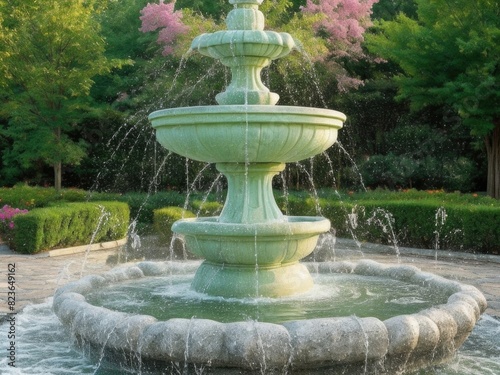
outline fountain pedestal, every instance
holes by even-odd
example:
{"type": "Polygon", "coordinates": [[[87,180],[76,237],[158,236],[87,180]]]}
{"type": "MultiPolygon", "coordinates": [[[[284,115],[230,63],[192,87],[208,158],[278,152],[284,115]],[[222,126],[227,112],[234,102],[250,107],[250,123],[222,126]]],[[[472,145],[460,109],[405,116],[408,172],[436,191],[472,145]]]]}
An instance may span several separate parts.
{"type": "Polygon", "coordinates": [[[267,222],[265,223],[284,222],[284,216],[278,207],[274,199],[272,188],[272,181],[273,177],[285,168],[285,164],[281,163],[217,163],[216,168],[227,178],[228,184],[228,190],[225,204],[218,221],[221,223],[237,223],[246,224],[267,222]]]}
{"type": "Polygon", "coordinates": [[[314,285],[308,269],[298,262],[314,250],[319,235],[330,228],[330,221],[320,217],[289,217],[282,214],[275,201],[272,190],[272,177],[284,169],[284,163],[218,163],[216,168],[228,178],[228,191],[223,211],[219,217],[191,219],[185,219],[174,223],[172,228],[175,232],[183,234],[188,249],[193,253],[206,259],[196,273],[192,286],[196,291],[208,294],[229,297],[279,297],[304,292],[314,285]]]}

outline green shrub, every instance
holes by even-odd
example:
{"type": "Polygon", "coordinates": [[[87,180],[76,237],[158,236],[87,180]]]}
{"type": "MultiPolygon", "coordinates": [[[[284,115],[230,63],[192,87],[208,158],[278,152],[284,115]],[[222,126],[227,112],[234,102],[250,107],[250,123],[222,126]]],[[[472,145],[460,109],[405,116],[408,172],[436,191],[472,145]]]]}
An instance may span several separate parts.
{"type": "Polygon", "coordinates": [[[425,124],[408,124],[399,126],[383,134],[382,141],[378,150],[381,154],[376,154],[360,164],[360,171],[366,186],[385,186],[391,188],[410,188],[427,189],[444,188],[448,190],[473,191],[479,175],[477,166],[463,141],[465,134],[458,130],[448,133],[425,124]]]}
{"type": "Polygon", "coordinates": [[[186,198],[184,195],[174,191],[169,191],[167,192],[159,192],[154,194],[138,193],[129,193],[125,194],[119,198],[120,201],[125,202],[129,205],[130,209],[131,218],[139,223],[148,224],[152,224],[154,220],[153,215],[154,210],[157,209],[168,206],[184,206],[186,198]]]}
{"type": "Polygon", "coordinates": [[[154,221],[153,225],[156,232],[165,241],[171,241],[173,234],[171,227],[174,222],[181,219],[186,218],[191,218],[196,217],[193,213],[187,210],[180,207],[166,207],[159,209],[154,210],[154,221]]]}
{"type": "Polygon", "coordinates": [[[195,201],[191,202],[191,207],[192,207],[194,211],[196,211],[198,216],[214,216],[218,215],[221,211],[223,207],[223,206],[220,202],[214,201],[209,201],[193,200],[195,201]]]}
{"type": "Polygon", "coordinates": [[[394,199],[405,195],[405,193],[378,192],[373,194],[372,199],[368,199],[370,193],[361,194],[365,199],[356,199],[348,196],[343,199],[322,198],[317,202],[312,199],[288,199],[291,215],[315,215],[320,214],[328,218],[339,237],[354,237],[359,240],[412,247],[472,251],[496,254],[500,252],[500,202],[487,198],[457,194],[445,194],[439,191],[431,192],[410,192],[408,199],[394,199]]]}
{"type": "Polygon", "coordinates": [[[45,250],[70,246],[82,245],[120,239],[127,235],[129,220],[129,210],[126,204],[119,202],[88,202],[86,203],[72,203],[60,204],[50,207],[35,209],[24,215],[14,216],[14,222],[15,226],[14,249],[22,253],[35,253],[45,250]]]}

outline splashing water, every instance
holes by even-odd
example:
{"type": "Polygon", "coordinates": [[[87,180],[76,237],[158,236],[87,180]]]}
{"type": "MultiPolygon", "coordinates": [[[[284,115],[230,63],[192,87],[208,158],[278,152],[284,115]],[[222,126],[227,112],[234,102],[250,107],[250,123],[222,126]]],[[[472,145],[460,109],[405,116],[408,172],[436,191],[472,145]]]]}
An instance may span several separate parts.
{"type": "Polygon", "coordinates": [[[383,233],[388,235],[389,240],[392,244],[395,251],[398,263],[401,262],[400,256],[400,252],[396,235],[393,228],[394,223],[395,219],[391,213],[385,209],[377,208],[372,215],[367,221],[368,224],[373,224],[378,226],[382,229],[383,233]]]}

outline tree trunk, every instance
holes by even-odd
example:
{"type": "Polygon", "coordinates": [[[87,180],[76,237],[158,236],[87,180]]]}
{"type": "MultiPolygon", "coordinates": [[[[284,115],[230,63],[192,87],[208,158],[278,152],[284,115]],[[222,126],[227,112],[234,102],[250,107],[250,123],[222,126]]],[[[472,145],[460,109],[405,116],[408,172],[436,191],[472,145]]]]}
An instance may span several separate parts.
{"type": "Polygon", "coordinates": [[[494,128],[490,135],[485,138],[485,142],[487,153],[488,166],[487,179],[487,194],[493,198],[500,199],[500,118],[494,120],[494,128]]]}
{"type": "Polygon", "coordinates": [[[58,162],[53,165],[54,171],[54,186],[57,191],[61,190],[62,184],[62,163],[60,162],[58,162]]]}

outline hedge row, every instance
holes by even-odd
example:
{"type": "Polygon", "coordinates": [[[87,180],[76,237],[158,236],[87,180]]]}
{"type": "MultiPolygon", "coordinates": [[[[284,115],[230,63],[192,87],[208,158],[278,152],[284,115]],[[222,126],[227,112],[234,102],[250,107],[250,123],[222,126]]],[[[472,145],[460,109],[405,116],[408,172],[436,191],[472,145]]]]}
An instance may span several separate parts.
{"type": "Polygon", "coordinates": [[[154,220],[153,225],[156,232],[164,241],[170,241],[174,232],[171,231],[171,227],[175,221],[186,218],[190,218],[197,217],[192,212],[187,210],[180,207],[171,206],[169,207],[165,207],[160,209],[154,210],[154,220]]]}
{"type": "Polygon", "coordinates": [[[196,200],[191,203],[190,207],[193,211],[176,206],[170,206],[153,210],[153,227],[156,233],[161,236],[163,240],[170,240],[173,234],[171,230],[171,227],[175,221],[186,218],[193,218],[199,216],[216,216],[222,209],[223,205],[218,202],[209,202],[196,200]]]}
{"type": "Polygon", "coordinates": [[[94,192],[90,193],[81,189],[65,189],[57,190],[54,188],[50,188],[22,185],[9,188],[0,188],[0,205],[8,205],[12,207],[23,209],[29,209],[45,207],[55,202],[72,202],[99,201],[118,200],[121,195],[112,193],[100,193],[94,192]]]}
{"type": "MultiPolygon", "coordinates": [[[[432,249],[440,249],[470,251],[494,254],[500,254],[500,207],[496,206],[476,205],[466,205],[455,203],[441,204],[437,202],[421,200],[415,201],[377,201],[371,200],[349,201],[345,202],[319,199],[320,214],[330,219],[338,237],[355,237],[359,240],[404,246],[432,249]]],[[[291,198],[288,202],[290,213],[295,215],[306,214],[313,215],[317,214],[317,203],[311,199],[300,200],[291,198]]]]}
{"type": "MultiPolygon", "coordinates": [[[[331,220],[338,236],[347,237],[355,237],[360,240],[391,244],[395,242],[401,246],[471,251],[496,254],[500,253],[500,202],[493,199],[472,194],[447,193],[440,191],[417,191],[412,190],[404,192],[372,191],[363,193],[341,194],[332,191],[318,192],[321,197],[318,201],[308,198],[308,192],[295,192],[277,198],[278,203],[289,215],[323,215],[331,220]]],[[[23,187],[0,188],[0,203],[20,208],[31,208],[49,205],[53,202],[103,199],[120,201],[129,205],[132,218],[148,229],[153,223],[154,210],[166,206],[183,206],[187,204],[185,195],[172,191],[153,194],[129,193],[124,195],[96,193],[90,194],[82,190],[70,189],[59,192],[49,188],[23,187]]],[[[40,224],[33,224],[25,230],[16,230],[20,238],[13,245],[20,249],[26,248],[25,252],[33,252],[56,246],[68,246],[79,243],[72,240],[59,240],[59,244],[53,245],[56,241],[53,232],[69,233],[67,229],[48,230],[40,229],[40,224]],[[33,240],[28,241],[29,233],[33,233],[33,240]],[[43,240],[40,231],[47,234],[43,240]]],[[[222,206],[212,197],[199,196],[191,193],[188,208],[201,216],[212,216],[218,214],[222,206]]],[[[22,223],[22,216],[29,220],[49,222],[54,219],[28,219],[34,215],[46,215],[37,213],[38,209],[17,218],[22,223]]],[[[92,230],[98,221],[95,216],[84,225],[92,230]]],[[[125,236],[126,226],[121,236],[125,236]]],[[[89,240],[78,240],[83,243],[89,240]]],[[[71,234],[68,238],[76,237],[71,234]]]]}
{"type": "Polygon", "coordinates": [[[14,217],[15,233],[13,247],[16,251],[23,253],[35,253],[45,250],[115,240],[126,237],[129,223],[130,215],[128,205],[121,202],[92,202],[90,203],[63,203],[50,207],[35,209],[24,215],[18,215],[14,217]]]}

